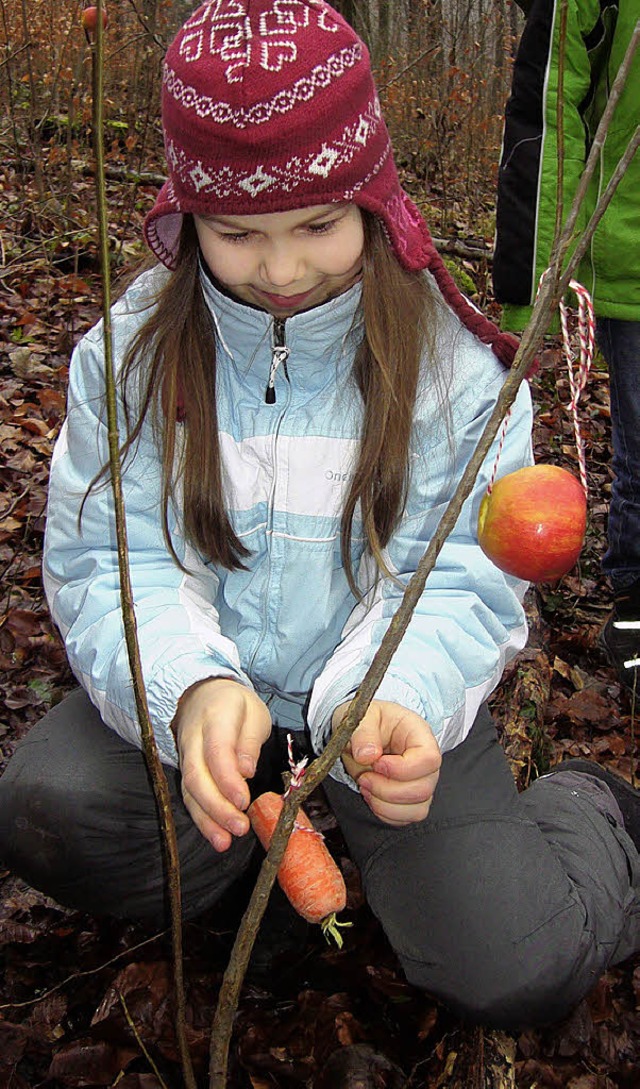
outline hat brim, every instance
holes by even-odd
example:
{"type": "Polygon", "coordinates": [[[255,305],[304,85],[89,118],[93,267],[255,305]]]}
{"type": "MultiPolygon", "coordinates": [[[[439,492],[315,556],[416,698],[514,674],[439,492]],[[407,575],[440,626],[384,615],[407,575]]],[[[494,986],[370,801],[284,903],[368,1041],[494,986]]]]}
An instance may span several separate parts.
{"type": "MultiPolygon", "coordinates": [[[[379,199],[372,198],[367,192],[357,193],[352,200],[355,204],[376,216],[383,222],[390,243],[400,263],[409,271],[418,271],[429,267],[434,249],[434,245],[426,223],[418,208],[401,187],[397,184],[391,200],[383,204],[379,199]]],[[[182,208],[176,198],[172,181],[166,181],[160,190],[154,205],[144,221],[143,233],[148,246],[159,260],[170,270],[176,269],[184,212],[190,210],[182,208]]],[[[334,199],[343,199],[339,193],[334,199]]]]}

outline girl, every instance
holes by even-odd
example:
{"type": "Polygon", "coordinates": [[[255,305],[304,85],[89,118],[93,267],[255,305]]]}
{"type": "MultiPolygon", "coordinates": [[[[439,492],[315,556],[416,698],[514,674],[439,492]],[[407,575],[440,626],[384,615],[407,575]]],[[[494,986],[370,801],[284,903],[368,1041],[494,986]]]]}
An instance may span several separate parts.
{"type": "MultiPolygon", "coordinates": [[[[113,310],[115,354],[119,363],[125,499],[138,630],[151,717],[173,796],[182,867],[185,915],[203,912],[246,870],[256,849],[245,808],[280,770],[277,739],[289,730],[319,753],[347,708],[492,411],[513,346],[460,295],[442,266],[422,217],[399,184],[364,45],[325,0],[216,0],[196,10],[168,50],[164,69],[163,118],[169,177],[145,223],[145,238],[160,264],[135,282],[113,310]]],[[[439,558],[402,644],[326,790],[376,913],[409,979],[475,1019],[511,1026],[559,1017],[581,998],[603,969],[639,948],[637,796],[611,777],[612,793],[595,765],[558,772],[518,796],[485,704],[506,663],[525,644],[524,585],[498,571],[479,550],[476,516],[496,459],[494,448],[439,558]]],[[[165,906],[158,822],[142,754],[121,620],[113,509],[104,471],[107,456],[101,324],[80,342],[71,367],[68,416],[53,458],[44,569],[47,595],[81,688],[49,713],[17,751],[1,783],[2,855],[15,871],[62,902],[89,911],[162,918],[165,906]]],[[[502,474],[531,462],[529,392],[521,388],[499,460],[502,474]]]]}

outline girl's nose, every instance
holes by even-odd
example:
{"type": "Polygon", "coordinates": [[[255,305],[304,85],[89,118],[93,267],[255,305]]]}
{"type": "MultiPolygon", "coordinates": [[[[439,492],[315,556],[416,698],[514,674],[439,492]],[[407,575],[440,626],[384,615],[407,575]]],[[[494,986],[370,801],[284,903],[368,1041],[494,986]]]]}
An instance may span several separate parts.
{"type": "Polygon", "coordinates": [[[302,260],[295,246],[286,242],[282,244],[272,244],[263,256],[261,272],[266,282],[273,287],[284,288],[300,279],[301,275],[302,260]]]}

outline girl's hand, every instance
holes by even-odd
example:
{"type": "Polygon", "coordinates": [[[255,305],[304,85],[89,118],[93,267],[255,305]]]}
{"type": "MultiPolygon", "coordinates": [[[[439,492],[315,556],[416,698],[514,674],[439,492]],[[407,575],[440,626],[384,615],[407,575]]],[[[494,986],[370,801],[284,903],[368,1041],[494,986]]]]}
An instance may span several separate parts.
{"type": "MultiPolygon", "coordinates": [[[[373,700],[341,758],[346,770],[357,783],[361,793],[374,814],[387,823],[399,826],[424,820],[427,816],[438,779],[442,756],[429,724],[418,714],[391,702],[373,700]]],[[[332,727],[334,732],[347,712],[349,704],[342,704],[333,714],[332,727]]]]}
{"type": "Polygon", "coordinates": [[[266,705],[252,690],[229,678],[219,678],[198,683],[183,693],[172,725],[180,758],[183,800],[194,822],[204,836],[219,853],[228,849],[234,836],[244,835],[249,829],[249,820],[244,811],[249,806],[250,796],[246,780],[254,776],[261,748],[271,733],[271,719],[266,705]]]}

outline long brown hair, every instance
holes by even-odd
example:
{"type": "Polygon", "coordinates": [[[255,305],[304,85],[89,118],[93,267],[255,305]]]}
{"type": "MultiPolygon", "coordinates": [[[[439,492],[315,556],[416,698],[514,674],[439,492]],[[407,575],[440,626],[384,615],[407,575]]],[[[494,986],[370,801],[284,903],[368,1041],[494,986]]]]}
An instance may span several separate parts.
{"type": "MultiPolygon", "coordinates": [[[[224,505],[216,404],[215,328],[200,285],[197,237],[191,216],[185,215],[177,267],[160,290],[156,305],[127,351],[122,374],[125,404],[138,403],[134,421],[129,410],[123,457],[132,452],[146,416],[150,412],[162,456],[163,526],[167,543],[177,561],[169,529],[169,505],[176,500],[176,483],[180,480],[185,537],[210,561],[232,570],[242,566],[249,553],[236,534],[224,505]],[[179,442],[176,422],[185,406],[183,439],[179,442]],[[131,382],[142,383],[133,397],[131,382]]],[[[387,574],[382,552],[404,511],[410,474],[410,437],[424,349],[433,360],[433,339],[438,303],[435,289],[424,274],[408,272],[397,261],[378,218],[363,211],[364,235],[362,294],[363,337],[355,356],[352,375],[363,399],[364,413],[359,455],[343,511],[341,526],[341,555],[351,590],[359,597],[351,562],[351,541],[354,519],[359,508],[366,540],[379,569],[387,574]]]]}

